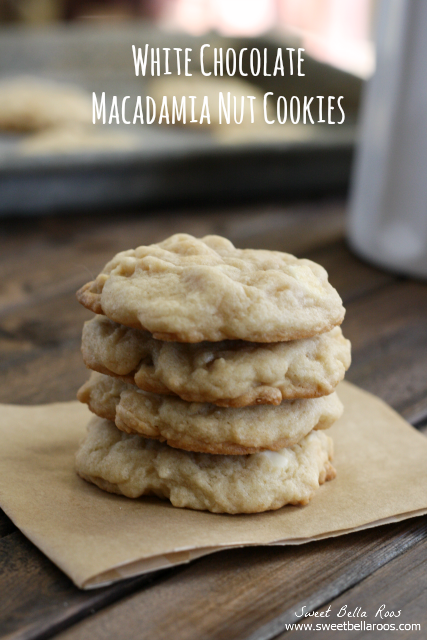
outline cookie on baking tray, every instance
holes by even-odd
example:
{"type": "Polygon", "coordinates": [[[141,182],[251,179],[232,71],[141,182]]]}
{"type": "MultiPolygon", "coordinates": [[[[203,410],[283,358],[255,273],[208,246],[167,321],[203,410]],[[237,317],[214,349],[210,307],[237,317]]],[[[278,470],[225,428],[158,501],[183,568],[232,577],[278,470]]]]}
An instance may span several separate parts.
{"type": "Polygon", "coordinates": [[[95,417],[89,423],[87,436],[80,446],[76,456],[76,470],[81,477],[107,491],[135,498],[145,495],[153,495],[170,500],[174,506],[221,513],[253,513],[278,509],[287,504],[307,504],[314,494],[319,485],[335,476],[335,471],[331,464],[333,441],[321,431],[313,431],[294,446],[275,452],[268,451],[245,456],[215,455],[182,451],[159,442],[119,431],[112,422],[95,417]]]}
{"type": "Polygon", "coordinates": [[[23,76],[7,80],[3,80],[0,84],[0,129],[21,132],[37,131],[70,123],[91,125],[92,119],[92,105],[90,95],[79,87],[60,84],[43,79],[23,76]]]}
{"type": "Polygon", "coordinates": [[[84,324],[82,339],[82,354],[86,366],[95,371],[120,378],[136,385],[142,390],[163,394],[174,394],[189,402],[210,402],[221,406],[240,407],[256,404],[280,404],[284,399],[313,398],[332,393],[338,383],[342,380],[351,360],[350,342],[343,337],[341,329],[337,327],[328,332],[303,340],[274,343],[251,343],[240,341],[205,342],[194,344],[158,341],[148,333],[117,324],[104,316],[99,315],[84,324]]]}
{"type": "Polygon", "coordinates": [[[113,421],[120,430],[167,442],[170,446],[185,450],[215,454],[242,455],[268,449],[274,451],[293,445],[314,429],[327,429],[341,416],[343,407],[336,393],[315,399],[301,399],[285,401],[278,406],[262,405],[239,408],[228,408],[206,403],[188,403],[175,396],[158,395],[139,390],[135,386],[103,374],[94,373],[78,392],[78,400],[88,404],[91,411],[100,417],[113,421]]]}
{"type": "Polygon", "coordinates": [[[274,342],[301,339],[328,331],[342,322],[345,313],[340,296],[329,283],[326,271],[316,263],[276,251],[237,249],[227,239],[217,236],[206,236],[199,240],[187,234],[175,234],[163,242],[119,253],[105,267],[95,280],[82,287],[76,295],[82,304],[96,313],[105,315],[115,322],[135,328],[150,331],[156,339],[191,343],[235,339],[253,342],[274,342]]]}

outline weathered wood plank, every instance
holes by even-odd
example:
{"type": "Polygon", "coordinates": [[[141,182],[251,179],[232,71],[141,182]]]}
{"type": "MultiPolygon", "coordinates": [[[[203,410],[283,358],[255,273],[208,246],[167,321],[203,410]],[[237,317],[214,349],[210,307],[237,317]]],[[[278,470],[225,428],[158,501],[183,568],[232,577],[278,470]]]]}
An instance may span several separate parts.
{"type": "Polygon", "coordinates": [[[306,257],[320,264],[327,270],[331,284],[335,287],[341,296],[345,306],[354,300],[395,281],[395,277],[389,273],[376,268],[362,261],[349,250],[343,238],[322,246],[305,253],[300,257],[306,257]]]}
{"type": "Polygon", "coordinates": [[[28,220],[25,225],[9,222],[0,222],[0,315],[5,311],[35,302],[45,289],[44,295],[54,295],[56,288],[66,287],[75,289],[95,275],[116,252],[136,246],[159,241],[174,233],[187,232],[199,237],[207,234],[218,233],[230,238],[238,246],[245,247],[274,248],[299,254],[342,236],[343,230],[343,204],[322,203],[279,208],[275,207],[259,207],[217,211],[206,213],[160,212],[140,216],[132,215],[113,215],[84,217],[80,216],[28,220]]]}
{"type": "Polygon", "coordinates": [[[353,363],[347,375],[347,379],[379,396],[404,415],[408,420],[418,422],[427,414],[427,303],[427,285],[411,281],[396,281],[347,304],[347,313],[343,325],[343,332],[352,341],[353,363]]]}
{"type": "Polygon", "coordinates": [[[351,334],[355,350],[369,349],[376,343],[393,336],[402,331],[410,332],[413,328],[423,323],[427,333],[425,322],[427,307],[427,285],[414,281],[397,279],[388,285],[367,294],[362,297],[348,303],[346,316],[343,326],[347,334],[351,334]]]}
{"type": "Polygon", "coordinates": [[[80,337],[57,347],[35,349],[28,354],[24,354],[20,359],[14,359],[11,365],[0,370],[0,402],[16,404],[39,404],[72,400],[75,399],[77,390],[89,376],[89,372],[84,366],[80,352],[80,337]]]}
{"type": "Polygon", "coordinates": [[[285,623],[294,620],[294,612],[306,604],[314,609],[359,582],[368,575],[427,536],[427,518],[420,518],[407,523],[389,526],[297,547],[271,548],[252,548],[223,552],[198,560],[180,573],[142,593],[136,593],[88,618],[58,636],[58,640],[105,640],[119,637],[123,640],[168,639],[172,636],[177,640],[258,639],[272,638],[283,630],[285,623]]]}
{"type": "Polygon", "coordinates": [[[89,375],[83,363],[80,351],[81,332],[84,321],[92,317],[91,313],[78,304],[73,291],[40,302],[31,306],[21,308],[19,313],[15,311],[0,319],[0,402],[6,403],[29,404],[69,400],[75,398],[76,391],[89,375]]]}
{"type": "MultiPolygon", "coordinates": [[[[400,639],[425,637],[425,631],[427,627],[427,573],[426,569],[427,559],[427,540],[424,539],[400,556],[394,559],[348,591],[321,608],[318,613],[325,612],[330,607],[329,618],[308,619],[309,622],[341,623],[345,622],[355,624],[363,621],[367,623],[405,625],[420,624],[420,629],[403,628],[396,636],[400,639]],[[397,617],[385,616],[386,611],[400,613],[397,617]],[[348,617],[345,613],[358,613],[358,617],[348,617]],[[361,616],[362,611],[367,613],[366,617],[361,616]],[[384,604],[386,609],[378,611],[384,604]]],[[[371,637],[381,640],[394,635],[392,631],[382,628],[368,631],[363,629],[347,631],[348,635],[356,640],[371,637]]],[[[294,631],[282,634],[277,638],[305,640],[313,638],[313,632],[305,631],[294,631]]],[[[316,631],[314,636],[320,640],[328,640],[336,634],[326,629],[322,631],[316,631]]]]}
{"type": "Polygon", "coordinates": [[[29,345],[33,347],[47,348],[57,346],[79,337],[84,321],[92,318],[93,314],[77,302],[74,286],[70,291],[35,302],[29,306],[22,307],[19,312],[15,311],[4,315],[0,320],[1,334],[1,339],[3,343],[7,341],[14,342],[20,345],[29,345]]]}
{"type": "Polygon", "coordinates": [[[10,256],[3,254],[0,263],[0,317],[7,313],[74,290],[97,273],[104,263],[118,251],[134,245],[136,237],[146,243],[157,241],[167,235],[168,231],[184,230],[199,235],[206,233],[222,233],[233,240],[238,246],[284,250],[317,260],[327,268],[336,287],[344,294],[352,296],[367,287],[371,289],[393,278],[379,270],[366,265],[350,254],[340,239],[343,232],[343,218],[341,208],[323,206],[320,210],[298,207],[291,211],[283,210],[213,215],[209,223],[202,224],[203,216],[199,219],[189,218],[183,220],[182,228],[178,228],[176,216],[160,216],[154,228],[151,220],[126,218],[119,224],[108,219],[101,225],[83,225],[84,234],[77,221],[72,227],[63,220],[64,230],[49,233],[46,238],[38,232],[35,236],[33,242],[22,251],[20,234],[10,238],[7,247],[15,247],[10,256]],[[333,248],[336,243],[340,249],[333,248]]]}
{"type": "Polygon", "coordinates": [[[256,248],[283,251],[300,256],[305,255],[327,244],[332,244],[343,237],[345,221],[344,208],[341,202],[331,202],[327,201],[318,203],[314,206],[310,203],[284,207],[268,207],[262,211],[248,211],[245,216],[229,216],[222,226],[221,234],[228,238],[237,246],[241,248],[256,248]]]}
{"type": "Polygon", "coordinates": [[[89,218],[81,216],[41,219],[28,221],[29,229],[19,225],[0,223],[4,239],[0,246],[1,261],[0,266],[1,283],[0,288],[0,313],[27,304],[35,303],[41,295],[55,295],[55,288],[67,287],[67,290],[75,289],[95,275],[115,253],[138,244],[156,242],[168,235],[181,230],[186,226],[202,233],[212,233],[217,223],[217,216],[196,218],[189,216],[183,216],[183,227],[179,227],[180,216],[170,214],[157,214],[154,220],[148,216],[125,215],[121,216],[108,215],[101,217],[93,216],[89,218]]]}
{"type": "Polygon", "coordinates": [[[17,530],[16,529],[16,528],[12,522],[0,508],[0,538],[4,537],[17,530]]]}
{"type": "Polygon", "coordinates": [[[427,436],[427,422],[424,422],[417,427],[421,432],[426,434],[427,436]]]}
{"type": "Polygon", "coordinates": [[[166,579],[169,575],[168,571],[126,580],[112,586],[90,591],[79,590],[62,572],[18,531],[0,540],[0,637],[10,640],[31,640],[42,637],[49,637],[53,634],[136,590],[140,591],[160,579],[166,579]]]}

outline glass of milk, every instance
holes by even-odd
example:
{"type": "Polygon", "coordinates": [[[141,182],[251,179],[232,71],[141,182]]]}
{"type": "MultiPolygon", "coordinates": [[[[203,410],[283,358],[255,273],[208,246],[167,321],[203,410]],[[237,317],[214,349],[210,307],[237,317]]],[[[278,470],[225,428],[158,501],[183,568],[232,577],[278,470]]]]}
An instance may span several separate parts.
{"type": "Polygon", "coordinates": [[[362,109],[359,145],[355,163],[349,209],[348,234],[350,244],[359,255],[379,265],[400,273],[427,278],[427,0],[382,0],[379,8],[377,40],[377,70],[367,85],[362,109]]]}

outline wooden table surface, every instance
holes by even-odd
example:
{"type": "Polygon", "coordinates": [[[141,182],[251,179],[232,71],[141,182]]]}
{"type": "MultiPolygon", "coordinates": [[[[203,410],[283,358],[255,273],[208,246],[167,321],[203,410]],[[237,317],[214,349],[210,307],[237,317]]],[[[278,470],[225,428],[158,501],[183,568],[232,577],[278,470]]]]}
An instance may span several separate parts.
{"type": "MultiPolygon", "coordinates": [[[[427,285],[384,272],[359,260],[348,249],[344,240],[344,202],[324,201],[281,206],[236,207],[225,210],[170,211],[139,214],[77,215],[0,222],[0,403],[34,404],[74,399],[77,388],[88,377],[79,350],[82,323],[92,315],[76,302],[74,292],[117,251],[141,244],[150,244],[181,230],[199,236],[210,233],[225,235],[238,246],[285,250],[325,265],[348,310],[343,328],[353,347],[353,364],[346,378],[383,398],[416,427],[426,432],[427,416],[427,285]]],[[[256,639],[313,637],[308,633],[285,630],[301,608],[338,611],[345,603],[351,611],[387,604],[388,609],[403,611],[397,623],[420,623],[423,631],[402,631],[393,635],[399,638],[427,638],[427,516],[297,547],[262,547],[220,552],[174,569],[124,581],[109,587],[86,592],[81,591],[17,530],[9,519],[0,511],[0,636],[18,639],[58,637],[62,640],[133,639],[256,639]]],[[[384,630],[373,633],[352,631],[350,638],[382,638],[389,634],[384,630]]],[[[346,638],[346,632],[318,632],[314,638],[346,638]]]]}

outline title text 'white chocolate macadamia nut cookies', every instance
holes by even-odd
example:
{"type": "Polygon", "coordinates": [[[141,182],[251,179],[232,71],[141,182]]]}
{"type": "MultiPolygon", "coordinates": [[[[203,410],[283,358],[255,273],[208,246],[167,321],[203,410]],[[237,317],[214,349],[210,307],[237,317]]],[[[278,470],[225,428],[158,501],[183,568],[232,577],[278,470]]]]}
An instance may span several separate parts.
{"type": "Polygon", "coordinates": [[[264,403],[278,405],[285,399],[320,397],[331,393],[343,378],[351,360],[350,342],[343,337],[340,327],[336,327],[330,331],[304,340],[273,343],[250,343],[243,341],[206,342],[189,344],[156,340],[148,333],[117,324],[104,316],[99,315],[84,324],[82,340],[82,354],[86,366],[95,371],[120,378],[136,385],[141,389],[155,393],[177,395],[188,402],[211,402],[220,406],[238,407],[264,403]]]}
{"type": "Polygon", "coordinates": [[[253,342],[275,342],[306,338],[330,330],[344,319],[344,309],[339,295],[329,283],[326,271],[319,265],[308,260],[300,260],[289,254],[262,250],[236,249],[230,241],[218,236],[207,236],[199,240],[187,234],[176,234],[163,242],[119,253],[105,267],[95,280],[78,291],[78,299],[84,306],[121,324],[151,332],[154,338],[188,343],[237,339],[253,342]]]}

